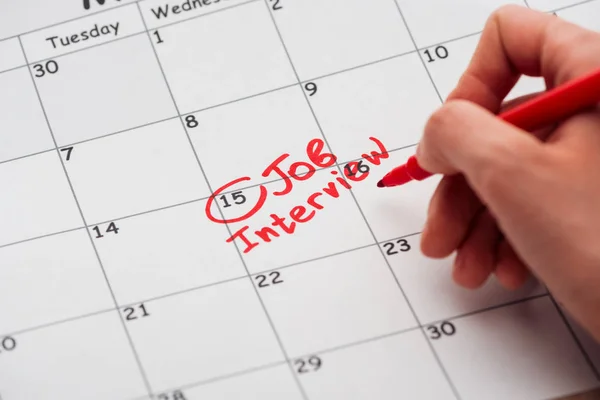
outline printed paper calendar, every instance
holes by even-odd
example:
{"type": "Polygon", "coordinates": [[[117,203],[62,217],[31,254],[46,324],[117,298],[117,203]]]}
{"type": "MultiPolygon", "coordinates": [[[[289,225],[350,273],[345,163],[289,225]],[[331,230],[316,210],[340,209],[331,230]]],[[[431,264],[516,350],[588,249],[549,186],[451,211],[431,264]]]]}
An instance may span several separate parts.
{"type": "MultiPolygon", "coordinates": [[[[551,399],[600,387],[600,349],[581,331],[542,285],[535,282],[509,293],[493,280],[477,291],[462,290],[451,281],[452,260],[429,260],[421,254],[418,243],[437,178],[398,190],[376,190],[375,182],[414,153],[429,115],[442,104],[469,62],[489,14],[508,2],[550,13],[599,31],[600,0],[109,0],[3,1],[0,7],[0,400],[62,399],[158,400],[551,399]]],[[[538,79],[520,81],[510,97],[544,89],[538,79]]]]}

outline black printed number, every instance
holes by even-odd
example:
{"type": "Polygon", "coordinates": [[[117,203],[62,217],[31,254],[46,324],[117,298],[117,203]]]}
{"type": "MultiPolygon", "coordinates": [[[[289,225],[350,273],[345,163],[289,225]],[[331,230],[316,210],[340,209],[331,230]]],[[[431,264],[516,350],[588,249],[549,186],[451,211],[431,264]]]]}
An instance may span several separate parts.
{"type": "Polygon", "coordinates": [[[64,153],[65,153],[66,162],[67,161],[69,161],[71,159],[71,155],[74,147],[68,147],[66,148],[62,148],[60,151],[64,153]]]}
{"type": "Polygon", "coordinates": [[[178,390],[170,393],[167,393],[159,394],[157,398],[159,400],[187,400],[184,393],[182,391],[178,390]]]}
{"type": "MultiPolygon", "coordinates": [[[[120,229],[121,228],[118,228],[114,222],[111,222],[105,231],[105,234],[111,233],[118,234],[120,229]]],[[[96,226],[92,229],[95,231],[97,240],[98,239],[105,237],[104,236],[100,227],[101,226],[96,226]]]]}
{"type": "Polygon", "coordinates": [[[267,275],[258,275],[254,278],[258,283],[258,287],[261,288],[265,288],[274,285],[283,283],[285,282],[281,279],[281,275],[280,272],[274,271],[276,272],[272,272],[267,275]]]}
{"type": "Polygon", "coordinates": [[[307,83],[306,83],[304,87],[307,92],[309,92],[309,96],[313,96],[317,93],[318,89],[317,85],[315,83],[311,82],[307,83]]]}
{"type": "Polygon", "coordinates": [[[197,121],[195,116],[193,115],[189,115],[185,118],[186,124],[186,126],[189,128],[196,128],[199,124],[197,121]]]}
{"type": "Polygon", "coordinates": [[[400,239],[395,242],[389,242],[384,244],[383,247],[386,248],[386,254],[390,256],[408,252],[411,251],[412,248],[409,243],[406,239],[400,239]]]}
{"type": "Polygon", "coordinates": [[[279,10],[283,8],[283,6],[279,4],[280,2],[280,0],[269,0],[273,3],[272,8],[274,10],[279,10]]]}
{"type": "Polygon", "coordinates": [[[346,176],[351,177],[358,175],[356,174],[358,173],[365,174],[370,172],[370,168],[367,164],[366,166],[362,160],[357,162],[352,162],[345,165],[346,175],[346,176]]]}
{"type": "Polygon", "coordinates": [[[442,46],[437,46],[433,51],[433,53],[428,49],[424,52],[428,59],[427,61],[430,63],[436,61],[436,59],[444,59],[448,58],[449,54],[449,53],[446,47],[442,46]]]}
{"type": "Polygon", "coordinates": [[[156,44],[160,44],[164,42],[160,35],[159,31],[156,31],[152,34],[154,34],[157,40],[156,44]]]}
{"type": "Polygon", "coordinates": [[[442,322],[441,324],[428,326],[427,329],[429,331],[429,335],[430,339],[434,340],[438,340],[445,336],[453,336],[456,332],[456,327],[450,322],[442,322]]]}
{"type": "Polygon", "coordinates": [[[17,344],[15,339],[9,336],[4,338],[0,341],[0,353],[13,351],[16,347],[17,344]]]}
{"type": "Polygon", "coordinates": [[[247,199],[241,190],[237,192],[232,193],[229,195],[223,195],[218,198],[222,201],[224,208],[228,208],[234,205],[241,205],[245,203],[246,203],[247,199]],[[230,199],[227,198],[230,197],[230,199]]]}
{"type": "Polygon", "coordinates": [[[125,315],[127,321],[131,321],[140,318],[148,317],[150,315],[147,311],[144,303],[137,305],[139,306],[125,308],[123,311],[125,315]]]}
{"type": "Polygon", "coordinates": [[[59,69],[57,62],[53,60],[49,60],[44,64],[36,64],[32,67],[34,68],[36,72],[35,76],[39,78],[44,76],[48,73],[49,74],[55,74],[59,69]]]}
{"type": "Polygon", "coordinates": [[[311,356],[306,359],[299,359],[294,362],[294,364],[296,367],[296,371],[300,374],[315,372],[319,370],[322,366],[322,360],[317,356],[311,356]]]}

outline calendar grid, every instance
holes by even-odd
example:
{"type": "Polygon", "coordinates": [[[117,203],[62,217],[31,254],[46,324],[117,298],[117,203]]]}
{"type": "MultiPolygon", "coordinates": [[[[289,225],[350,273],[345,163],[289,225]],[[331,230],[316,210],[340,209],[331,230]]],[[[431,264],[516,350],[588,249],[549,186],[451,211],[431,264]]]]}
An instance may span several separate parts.
{"type": "Polygon", "coordinates": [[[432,85],[436,92],[441,104],[443,104],[444,100],[440,93],[440,92],[435,83],[427,66],[420,53],[420,50],[417,44],[413,34],[411,31],[410,27],[405,18],[400,6],[396,0],[392,0],[397,8],[398,12],[403,24],[406,28],[407,32],[415,50],[415,51],[419,53],[419,58],[423,66],[432,85]]]}
{"type": "MultiPolygon", "coordinates": [[[[249,374],[254,372],[284,365],[289,362],[282,360],[252,367],[245,369],[199,381],[187,383],[161,391],[164,393],[176,390],[184,390],[232,378],[249,374]]],[[[336,346],[320,349],[299,355],[297,358],[302,358],[317,354],[321,355],[355,347],[374,342],[416,331],[423,328],[419,326],[415,326],[410,328],[407,328],[336,346]]],[[[444,322],[455,322],[461,319],[485,313],[491,311],[529,302],[544,298],[551,298],[550,294],[544,293],[480,309],[480,310],[469,312],[448,318],[432,321],[426,325],[435,325],[444,322]]],[[[13,336],[34,331],[91,317],[106,313],[116,311],[113,309],[108,309],[43,325],[33,328],[10,333],[2,336],[13,336]]],[[[241,277],[229,280],[227,282],[238,280],[247,279],[246,275],[241,277]]],[[[221,282],[216,284],[204,286],[195,290],[199,290],[226,282],[221,282]]],[[[165,296],[155,299],[144,300],[142,303],[146,303],[166,297],[165,296]]],[[[141,397],[136,397],[133,399],[138,399],[141,397]]]]}
{"type": "MultiPolygon", "coordinates": [[[[361,64],[322,75],[317,76],[301,81],[301,84],[304,84],[356,70],[417,53],[419,53],[422,62],[424,62],[420,54],[423,51],[438,46],[458,41],[482,34],[481,30],[468,34],[438,42],[422,47],[418,47],[414,50],[404,52],[366,63],[361,64]]],[[[265,95],[290,88],[298,85],[297,83],[293,83],[264,91],[240,98],[202,108],[185,113],[185,115],[195,114],[247,100],[265,95]]],[[[171,117],[149,122],[129,128],[104,134],[91,138],[66,144],[62,146],[62,148],[76,145],[101,139],[179,118],[179,116],[175,115],[171,117]]],[[[121,40],[148,33],[151,30],[146,30],[126,36],[62,54],[57,56],[40,59],[36,63],[53,60],[65,56],[110,44],[121,40]]],[[[196,19],[207,15],[226,11],[232,8],[253,3],[259,0],[250,0],[250,1],[233,6],[217,10],[207,14],[203,14],[193,17],[168,24],[168,26],[186,22],[192,19],[196,19]]],[[[55,149],[48,149],[1,161],[0,165],[21,159],[49,152],[55,149]]],[[[579,3],[555,9],[549,13],[565,10],[583,4],[600,0],[585,0],[579,3]]],[[[427,73],[440,100],[444,101],[428,69],[426,67],[427,73]]],[[[0,71],[0,75],[22,68],[28,68],[30,64],[15,67],[7,70],[0,71]]],[[[61,23],[27,32],[29,33],[36,32],[51,27],[61,25],[61,23]]],[[[116,7],[117,8],[135,4],[133,2],[116,7]]],[[[96,13],[104,13],[115,9],[115,8],[107,10],[99,11],[96,13]]],[[[88,17],[88,15],[65,22],[71,22],[75,20],[88,17]]],[[[3,39],[4,40],[15,38],[17,36],[3,39]]]]}
{"type": "MultiPolygon", "coordinates": [[[[456,388],[437,353],[423,330],[423,326],[416,312],[393,269],[384,253],[382,248],[379,245],[378,248],[386,264],[389,271],[401,293],[413,317],[417,323],[425,340],[429,347],[441,371],[444,375],[456,399],[460,399],[460,396],[456,388]]],[[[280,40],[306,101],[327,148],[331,153],[335,154],[324,132],[307,94],[302,88],[302,81],[293,62],[270,7],[267,0],[265,0],[265,5],[270,15],[280,40]]],[[[358,201],[352,189],[349,189],[351,195],[357,208],[361,215],[375,243],[378,243],[377,238],[358,201]]],[[[343,176],[342,167],[336,162],[339,173],[343,176]]]]}
{"type": "MultiPolygon", "coordinates": [[[[29,74],[33,84],[36,95],[48,129],[55,147],[56,154],[59,159],[66,179],[77,208],[81,219],[86,229],[87,234],[95,254],[96,259],[101,270],[106,284],[111,296],[114,305],[118,310],[118,303],[112,287],[98,251],[90,232],[87,228],[88,226],[81,206],[76,194],[62,157],[50,122],[32,71],[28,68],[29,74]]],[[[132,340],[132,338],[120,312],[118,313],[123,329],[128,341],[145,386],[149,394],[151,393],[151,387],[148,379],[140,360],[139,355],[132,340]]],[[[28,66],[29,66],[28,58],[20,36],[19,35],[18,39],[23,55],[28,66]]]]}
{"type": "MultiPolygon", "coordinates": [[[[92,227],[106,224],[111,222],[115,222],[137,217],[187,205],[199,202],[206,201],[212,197],[211,195],[189,200],[174,204],[117,217],[109,220],[95,221],[88,226],[92,227]]],[[[74,228],[50,233],[13,242],[0,245],[0,249],[24,243],[79,230],[87,227],[82,226],[74,228]]],[[[238,189],[233,189],[221,192],[223,194],[230,194],[240,190],[248,190],[263,185],[267,185],[283,181],[283,178],[278,178],[246,186],[242,186],[238,189]]],[[[409,145],[387,151],[386,154],[392,154],[396,152],[408,149],[416,146],[416,144],[409,145]]],[[[351,162],[364,160],[364,158],[357,158],[355,159],[347,160],[339,164],[341,166],[351,162]]],[[[336,167],[329,167],[323,168],[317,167],[315,171],[323,171],[336,167]]],[[[56,149],[52,149],[37,154],[49,153],[56,149]]],[[[297,177],[297,175],[291,175],[290,177],[297,177]]],[[[63,147],[68,147],[69,145],[63,147]]]]}
{"type": "MultiPolygon", "coordinates": [[[[258,290],[252,281],[252,276],[240,251],[236,243],[234,243],[237,252],[241,262],[246,272],[246,277],[250,282],[270,326],[283,356],[288,364],[290,371],[304,400],[308,400],[306,393],[298,377],[294,372],[290,358],[285,348],[281,338],[258,290]]],[[[157,62],[177,113],[188,140],[190,146],[196,159],[198,166],[212,196],[214,192],[197,153],[190,136],[188,130],[171,89],[169,82],[165,73],[158,54],[151,37],[148,29],[140,6],[137,4],[138,9],[143,22],[146,29],[148,38],[152,47],[157,62]]],[[[224,214],[219,204],[217,202],[217,208],[222,219],[225,220],[224,214]]],[[[232,234],[229,225],[225,224],[230,237],[232,234]]]]}
{"type": "MultiPolygon", "coordinates": [[[[59,158],[70,189],[82,220],[83,226],[0,245],[0,249],[49,237],[85,229],[111,295],[115,307],[108,308],[27,328],[3,336],[13,336],[116,311],[121,322],[149,397],[154,399],[157,394],[153,391],[132,337],[120,311],[125,307],[151,302],[241,280],[249,279],[279,346],[285,360],[274,362],[203,380],[178,386],[171,389],[184,390],[287,364],[302,396],[305,400],[309,399],[303,384],[293,369],[292,362],[259,291],[253,283],[254,277],[353,252],[377,246],[383,257],[418,326],[413,327],[311,352],[293,359],[316,354],[325,354],[420,330],[455,397],[460,400],[460,395],[424,329],[427,326],[447,321],[453,321],[497,309],[549,297],[596,378],[600,381],[600,374],[557,302],[548,292],[496,305],[424,324],[420,320],[382,248],[383,244],[394,240],[418,236],[420,232],[405,235],[379,242],[354,193],[350,190],[354,202],[373,238],[374,243],[281,266],[256,273],[251,273],[237,244],[233,243],[245,271],[243,275],[142,300],[129,304],[119,304],[114,293],[90,230],[94,226],[157,212],[207,200],[212,197],[213,191],[184,121],[185,116],[243,101],[296,86],[302,91],[315,122],[328,149],[333,152],[307,94],[303,89],[304,84],[417,53],[439,99],[443,104],[443,99],[421,53],[424,49],[478,35],[482,32],[472,33],[421,48],[418,47],[397,1],[393,0],[415,49],[410,51],[336,71],[321,76],[301,81],[267,0],[264,3],[298,82],[182,114],[175,99],[158,53],[151,36],[152,31],[257,2],[259,0],[251,0],[228,7],[163,25],[149,30],[139,3],[145,0],[139,0],[99,11],[0,40],[18,39],[26,64],[0,72],[0,74],[27,67],[41,108],[55,147],[3,161],[0,165],[26,158],[55,151],[59,158]],[[145,30],[102,43],[41,60],[50,60],[136,36],[145,33],[148,38],[177,115],[104,135],[64,145],[59,147],[56,140],[31,68],[34,63],[28,60],[21,36],[94,15],[133,5],[137,7],[145,30]],[[59,149],[113,136],[175,119],[180,120],[198,165],[211,195],[88,225],[59,149]]],[[[240,188],[244,190],[281,181],[281,178],[240,188]]],[[[358,158],[333,165],[341,174],[345,164],[363,159],[358,158]]],[[[559,11],[597,0],[586,0],[553,11],[559,11]]],[[[387,151],[391,153],[417,146],[412,144],[387,151]]],[[[220,216],[225,219],[221,206],[217,203],[220,216]]],[[[227,231],[231,237],[230,225],[226,224],[227,231]]],[[[222,194],[239,191],[239,189],[226,191],[222,194]]],[[[315,168],[319,171],[333,168],[315,168]]],[[[528,7],[527,0],[523,0],[528,7]]]]}
{"type": "MultiPolygon", "coordinates": [[[[308,357],[315,354],[322,355],[339,351],[391,338],[420,330],[422,327],[413,327],[383,334],[361,340],[308,353],[300,355],[299,358],[308,357]]],[[[185,390],[240,376],[275,367],[285,365],[284,361],[273,363],[263,365],[205,380],[195,382],[172,388],[166,391],[180,389],[185,390]]],[[[499,309],[529,302],[544,298],[551,297],[547,294],[533,296],[515,301],[509,302],[501,305],[493,306],[474,312],[462,314],[455,317],[437,321],[432,321],[432,325],[444,322],[454,322],[460,319],[499,309]]]]}

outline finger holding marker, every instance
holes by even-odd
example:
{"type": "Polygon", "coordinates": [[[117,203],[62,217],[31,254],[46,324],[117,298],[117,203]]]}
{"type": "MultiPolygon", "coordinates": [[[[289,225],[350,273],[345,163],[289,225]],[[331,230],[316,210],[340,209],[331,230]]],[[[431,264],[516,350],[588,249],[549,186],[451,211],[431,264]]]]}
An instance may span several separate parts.
{"type": "MultiPolygon", "coordinates": [[[[600,306],[600,295],[596,289],[600,283],[600,211],[597,206],[600,192],[600,111],[592,107],[560,122],[555,129],[532,133],[498,118],[505,97],[512,89],[522,74],[543,77],[549,89],[572,82],[600,67],[600,34],[582,28],[550,15],[515,6],[507,6],[496,12],[487,23],[472,61],[445,105],[433,115],[428,122],[415,159],[424,170],[445,175],[432,199],[422,240],[422,251],[430,257],[445,257],[458,250],[453,278],[465,287],[479,287],[492,272],[505,287],[517,288],[526,280],[529,270],[542,280],[575,317],[600,338],[600,322],[594,313],[600,306]]],[[[600,90],[587,91],[597,97],[600,90]]],[[[572,106],[572,101],[564,101],[563,106],[572,106]]],[[[547,113],[557,116],[558,110],[547,113]]]]}

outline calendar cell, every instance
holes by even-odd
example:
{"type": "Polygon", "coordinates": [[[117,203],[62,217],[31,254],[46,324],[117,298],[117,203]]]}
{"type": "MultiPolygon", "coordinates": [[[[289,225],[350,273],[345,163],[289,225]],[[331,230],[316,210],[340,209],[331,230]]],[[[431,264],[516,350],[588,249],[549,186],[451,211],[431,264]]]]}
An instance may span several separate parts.
{"type": "Polygon", "coordinates": [[[591,30],[600,31],[600,20],[597,15],[600,15],[600,1],[595,1],[587,2],[579,5],[561,10],[557,12],[557,15],[562,18],[591,30]]]}
{"type": "Polygon", "coordinates": [[[26,62],[21,48],[18,39],[15,38],[13,39],[0,40],[0,72],[5,71],[26,65],[26,62]]]}
{"type": "Polygon", "coordinates": [[[482,31],[491,13],[503,5],[510,4],[525,6],[524,0],[457,0],[453,1],[439,0],[423,0],[419,1],[407,0],[396,0],[402,11],[409,29],[420,49],[482,31]]]}
{"type": "Polygon", "coordinates": [[[119,304],[133,303],[230,279],[245,276],[246,272],[239,256],[234,247],[224,241],[229,237],[225,226],[213,224],[204,216],[205,201],[203,201],[121,220],[114,222],[119,232],[115,235],[108,234],[101,240],[97,240],[96,245],[119,304]]]}
{"type": "Polygon", "coordinates": [[[224,198],[219,195],[212,204],[211,214],[220,219],[216,208],[217,202],[222,208],[226,220],[235,221],[229,224],[232,234],[231,238],[243,254],[246,265],[251,273],[256,273],[373,244],[373,239],[348,189],[336,180],[341,177],[336,169],[325,169],[312,174],[309,180],[293,182],[294,186],[290,193],[280,197],[273,193],[282,193],[287,185],[283,180],[227,194],[224,198]],[[260,204],[260,191],[268,193],[264,205],[252,216],[240,222],[234,222],[260,204]]]}
{"type": "Polygon", "coordinates": [[[144,32],[144,26],[136,5],[132,4],[128,6],[95,15],[24,35],[21,39],[30,64],[46,59],[120,39],[137,33],[144,32]]]}
{"type": "Polygon", "coordinates": [[[357,0],[307,0],[288,2],[278,8],[274,6],[272,11],[297,72],[303,81],[383,59],[414,50],[413,44],[394,3],[387,0],[372,0],[368,2],[357,0]]]}
{"type": "Polygon", "coordinates": [[[13,332],[114,307],[111,295],[87,233],[83,229],[72,232],[48,237],[0,249],[0,303],[6,305],[0,323],[0,333],[13,332]]]}
{"type": "Polygon", "coordinates": [[[582,3],[582,0],[528,0],[529,6],[535,9],[543,11],[552,11],[567,7],[573,6],[579,3],[582,3]]]}
{"type": "Polygon", "coordinates": [[[351,160],[359,158],[374,144],[369,137],[376,137],[384,144],[388,151],[417,144],[421,138],[425,122],[433,111],[440,106],[440,101],[430,80],[417,54],[413,54],[314,81],[319,90],[310,99],[322,129],[333,150],[341,160],[351,160]]]}
{"type": "Polygon", "coordinates": [[[0,124],[0,162],[48,150],[54,149],[54,144],[30,75],[27,68],[21,68],[6,72],[0,74],[0,124]]]}
{"type": "MultiPolygon", "coordinates": [[[[432,46],[421,51],[421,56],[425,62],[432,78],[442,97],[446,99],[455,88],[469,64],[482,35],[478,34],[439,45],[432,46]]],[[[545,90],[545,84],[543,78],[535,78],[526,76],[522,76],[516,85],[506,97],[506,100],[510,100],[520,96],[543,91],[545,90]]]]}
{"type": "Polygon", "coordinates": [[[187,389],[183,391],[186,400],[201,400],[208,399],[231,400],[251,399],[272,400],[301,400],[302,396],[287,364],[254,372],[187,389]]]}
{"type": "MultiPolygon", "coordinates": [[[[322,363],[319,369],[304,367],[305,373],[301,373],[301,381],[311,400],[343,399],[348,400],[371,399],[385,400],[408,399],[451,399],[455,397],[421,332],[418,330],[335,351],[316,355],[322,363]]],[[[302,364],[297,362],[296,367],[300,368],[302,364]]]]}
{"type": "Polygon", "coordinates": [[[268,311],[290,357],[295,357],[385,335],[414,327],[418,325],[387,265],[379,250],[375,246],[365,249],[354,251],[265,274],[254,276],[254,280],[268,311]]]}
{"type": "Polygon", "coordinates": [[[208,196],[209,192],[181,123],[178,118],[127,132],[73,146],[71,153],[65,148],[63,154],[66,166],[87,221],[91,225],[135,214],[199,199],[208,196]]]}
{"type": "Polygon", "coordinates": [[[538,296],[547,293],[545,289],[533,280],[519,290],[512,291],[504,290],[493,277],[482,287],[476,290],[469,290],[461,288],[454,283],[451,276],[454,256],[441,260],[435,260],[423,256],[420,250],[420,244],[421,234],[390,241],[382,244],[382,248],[413,308],[421,323],[429,323],[462,315],[531,297],[538,296]],[[439,301],[440,297],[446,300],[439,301]]]}
{"type": "Polygon", "coordinates": [[[116,399],[129,399],[137,397],[146,392],[141,375],[117,312],[102,313],[103,314],[20,334],[9,339],[3,338],[12,350],[0,353],[0,382],[1,394],[4,399],[11,400],[82,398],[93,400],[116,399]]]}
{"type": "Polygon", "coordinates": [[[138,3],[141,9],[148,28],[149,29],[157,29],[167,24],[171,24],[182,21],[195,18],[227,8],[233,7],[244,4],[247,0],[208,1],[204,0],[179,0],[166,2],[162,0],[148,0],[138,3]]]}
{"type": "MultiPolygon", "coordinates": [[[[407,185],[400,189],[381,189],[377,190],[376,186],[378,181],[393,168],[405,163],[415,152],[415,147],[410,148],[389,153],[389,158],[383,160],[380,167],[371,166],[371,171],[369,175],[361,184],[354,187],[353,192],[364,215],[379,243],[380,242],[421,232],[425,222],[430,200],[440,179],[437,175],[424,181],[407,185]]],[[[363,161],[365,166],[369,162],[363,161]]]]}
{"type": "Polygon", "coordinates": [[[83,223],[75,201],[59,159],[55,152],[50,152],[6,163],[0,165],[0,187],[2,187],[2,207],[0,217],[2,224],[0,231],[0,245],[6,244],[81,227],[83,223]]]}
{"type": "Polygon", "coordinates": [[[268,12],[261,0],[238,7],[162,28],[153,32],[152,37],[170,86],[182,115],[296,83],[297,81],[268,12]]]}
{"type": "MultiPolygon", "coordinates": [[[[156,391],[162,391],[223,376],[285,360],[251,282],[247,278],[191,292],[146,303],[144,307],[145,313],[132,314],[135,319],[126,321],[151,384],[156,391]]],[[[139,311],[139,306],[135,307],[134,312],[139,311]]]]}
{"type": "Polygon", "coordinates": [[[245,175],[252,177],[255,184],[274,180],[274,175],[263,177],[262,173],[273,161],[283,154],[289,154],[289,158],[280,164],[286,171],[295,160],[307,160],[306,148],[312,139],[322,137],[300,86],[289,88],[191,115],[185,117],[190,135],[212,187],[216,188],[239,177],[240,170],[245,175]],[[231,168],[232,165],[239,165],[243,168],[231,168]]]}
{"type": "Polygon", "coordinates": [[[452,321],[451,325],[428,327],[427,331],[434,346],[452,381],[463,399],[508,399],[555,398],[594,388],[597,382],[590,368],[550,299],[546,297],[452,321]]]}
{"type": "Polygon", "coordinates": [[[129,129],[176,116],[176,111],[147,36],[139,35],[53,59],[31,67],[52,128],[59,146],[71,144],[129,129]]]}

